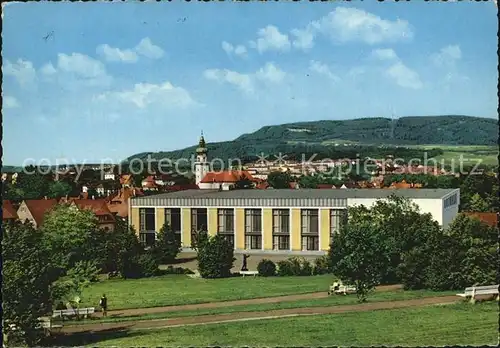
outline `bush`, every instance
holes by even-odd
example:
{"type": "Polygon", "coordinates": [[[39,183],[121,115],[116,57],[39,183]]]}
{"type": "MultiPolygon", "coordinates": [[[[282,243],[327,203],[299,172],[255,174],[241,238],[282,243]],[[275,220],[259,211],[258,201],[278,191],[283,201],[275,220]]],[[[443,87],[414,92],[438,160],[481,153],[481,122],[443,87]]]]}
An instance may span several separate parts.
{"type": "Polygon", "coordinates": [[[315,260],[314,264],[313,275],[320,275],[330,273],[330,268],[329,259],[327,255],[326,255],[319,257],[315,260]]]}
{"type": "Polygon", "coordinates": [[[159,237],[157,241],[151,251],[154,256],[159,264],[168,264],[174,262],[177,256],[181,249],[181,243],[179,239],[178,240],[176,234],[166,222],[159,232],[159,237]]]}
{"type": "Polygon", "coordinates": [[[203,245],[198,245],[199,250],[198,253],[198,269],[202,278],[220,278],[231,277],[231,269],[235,260],[233,247],[224,237],[219,235],[208,237],[208,239],[201,244],[203,245]]]}
{"type": "Polygon", "coordinates": [[[146,277],[151,277],[159,274],[158,264],[156,259],[151,253],[147,252],[137,255],[133,256],[131,260],[124,266],[126,266],[122,275],[125,278],[130,278],[134,279],[146,277]]]}
{"type": "Polygon", "coordinates": [[[313,274],[313,269],[309,261],[308,261],[302,257],[291,257],[286,260],[279,261],[277,264],[278,268],[277,272],[278,276],[309,276],[313,274]]]}
{"type": "Polygon", "coordinates": [[[267,277],[276,275],[276,266],[273,261],[266,259],[262,259],[259,263],[257,267],[258,272],[260,276],[267,277]]]}
{"type": "Polygon", "coordinates": [[[170,265],[166,269],[161,272],[163,274],[179,274],[177,275],[186,274],[194,274],[194,272],[188,268],[176,267],[174,267],[170,265]]]}

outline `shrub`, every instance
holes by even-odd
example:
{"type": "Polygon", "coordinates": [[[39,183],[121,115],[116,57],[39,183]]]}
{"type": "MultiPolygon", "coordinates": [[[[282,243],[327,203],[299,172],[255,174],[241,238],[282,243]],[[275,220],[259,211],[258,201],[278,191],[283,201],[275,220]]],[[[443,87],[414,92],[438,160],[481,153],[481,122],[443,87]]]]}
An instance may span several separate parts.
{"type": "Polygon", "coordinates": [[[159,274],[158,264],[156,259],[151,253],[147,252],[137,255],[133,256],[130,261],[127,263],[122,275],[125,278],[134,278],[151,277],[159,274]]]}
{"type": "Polygon", "coordinates": [[[326,255],[319,257],[315,260],[314,265],[313,274],[316,275],[320,275],[330,273],[330,268],[329,259],[327,255],[326,255]]]}
{"type": "Polygon", "coordinates": [[[208,237],[208,239],[201,244],[203,245],[198,245],[199,250],[198,253],[198,269],[202,278],[223,278],[231,276],[231,269],[235,260],[233,247],[224,237],[219,235],[208,237]]]}
{"type": "Polygon", "coordinates": [[[313,274],[313,269],[309,261],[302,257],[291,257],[286,260],[279,261],[277,264],[278,268],[277,272],[278,276],[309,276],[313,274]]]}
{"type": "Polygon", "coordinates": [[[275,263],[270,260],[266,259],[262,259],[259,263],[257,267],[258,272],[260,276],[267,277],[276,275],[276,267],[275,263]]]}
{"type": "Polygon", "coordinates": [[[152,253],[157,260],[158,264],[168,264],[174,262],[177,256],[181,249],[181,243],[179,239],[178,240],[176,234],[166,222],[159,232],[158,240],[152,249],[152,253]]]}
{"type": "Polygon", "coordinates": [[[292,266],[289,260],[282,260],[277,262],[277,275],[280,276],[290,276],[294,275],[293,273],[292,266]]]}
{"type": "Polygon", "coordinates": [[[191,274],[195,273],[188,268],[176,267],[174,267],[170,265],[166,269],[162,271],[162,274],[179,274],[177,275],[186,274],[191,274]]]}

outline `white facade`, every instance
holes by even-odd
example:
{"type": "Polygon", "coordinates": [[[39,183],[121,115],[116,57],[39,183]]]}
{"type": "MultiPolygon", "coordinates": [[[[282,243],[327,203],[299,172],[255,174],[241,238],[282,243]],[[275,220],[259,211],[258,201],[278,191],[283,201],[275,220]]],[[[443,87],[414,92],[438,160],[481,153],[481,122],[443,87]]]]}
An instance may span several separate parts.
{"type": "Polygon", "coordinates": [[[196,155],[195,170],[195,182],[198,186],[202,180],[209,171],[209,165],[206,153],[200,153],[196,155]]]}
{"type": "MultiPolygon", "coordinates": [[[[459,188],[458,189],[441,198],[409,198],[409,200],[418,206],[421,213],[430,213],[436,222],[437,221],[442,228],[447,228],[449,224],[453,221],[458,214],[458,210],[460,202],[459,188]]],[[[373,198],[348,198],[348,207],[363,205],[368,208],[371,208],[380,198],[377,199],[373,198]]]]}

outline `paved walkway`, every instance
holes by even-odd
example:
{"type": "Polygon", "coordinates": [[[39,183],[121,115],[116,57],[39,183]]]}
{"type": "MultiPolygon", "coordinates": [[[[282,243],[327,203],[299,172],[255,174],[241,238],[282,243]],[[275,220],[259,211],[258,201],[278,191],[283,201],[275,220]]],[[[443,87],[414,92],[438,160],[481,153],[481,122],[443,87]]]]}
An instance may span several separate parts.
{"type": "Polygon", "coordinates": [[[253,312],[243,312],[214,315],[203,315],[192,317],[187,317],[152,320],[143,320],[132,322],[102,323],[77,325],[63,328],[62,332],[67,333],[90,332],[99,333],[100,331],[117,330],[158,329],[172,327],[198,325],[240,321],[270,319],[271,318],[283,318],[295,316],[300,316],[326,314],[335,314],[349,312],[371,311],[374,310],[404,308],[410,307],[453,303],[458,301],[457,296],[440,296],[442,297],[422,298],[418,299],[401,301],[379,302],[368,303],[352,305],[341,305],[329,307],[301,308],[253,312]]]}
{"type": "MultiPolygon", "coordinates": [[[[223,301],[219,302],[192,304],[145,308],[127,309],[108,311],[108,317],[115,317],[136,316],[150,314],[162,313],[176,311],[184,311],[204,309],[222,308],[242,305],[246,305],[284,302],[324,298],[328,297],[327,291],[319,292],[302,294],[250,299],[242,300],[223,301]]],[[[376,288],[377,292],[393,291],[394,290],[401,289],[401,285],[389,285],[385,286],[380,286],[376,288]]]]}

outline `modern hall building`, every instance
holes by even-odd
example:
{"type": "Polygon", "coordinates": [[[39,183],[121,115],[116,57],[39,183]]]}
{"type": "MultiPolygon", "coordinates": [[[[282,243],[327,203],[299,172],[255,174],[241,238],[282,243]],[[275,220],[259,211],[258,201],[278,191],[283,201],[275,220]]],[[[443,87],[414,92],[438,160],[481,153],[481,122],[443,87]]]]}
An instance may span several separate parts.
{"type": "Polygon", "coordinates": [[[448,226],[458,213],[460,193],[459,189],[333,189],[329,190],[309,189],[275,189],[261,190],[253,189],[231,190],[199,190],[195,189],[129,199],[129,224],[135,227],[141,241],[146,245],[151,245],[155,241],[157,231],[167,222],[177,234],[185,251],[191,251],[192,234],[203,229],[211,235],[222,234],[234,245],[235,252],[255,253],[324,254],[341,226],[346,220],[348,208],[357,205],[372,206],[378,199],[385,199],[392,194],[408,198],[417,205],[422,213],[430,213],[439,224],[444,227],[448,226]]]}

